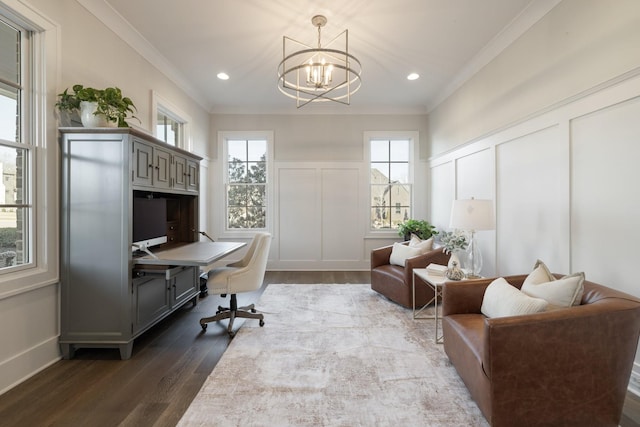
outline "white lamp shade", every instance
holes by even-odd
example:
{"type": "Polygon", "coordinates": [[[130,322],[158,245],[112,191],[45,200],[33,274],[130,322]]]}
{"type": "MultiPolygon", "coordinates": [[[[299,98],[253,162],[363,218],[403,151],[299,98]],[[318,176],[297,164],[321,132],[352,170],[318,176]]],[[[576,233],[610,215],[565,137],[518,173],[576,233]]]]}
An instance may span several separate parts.
{"type": "Polygon", "coordinates": [[[495,228],[495,219],[493,205],[493,200],[472,199],[468,199],[454,200],[452,206],[450,221],[450,228],[475,231],[482,230],[491,230],[495,228]]]}

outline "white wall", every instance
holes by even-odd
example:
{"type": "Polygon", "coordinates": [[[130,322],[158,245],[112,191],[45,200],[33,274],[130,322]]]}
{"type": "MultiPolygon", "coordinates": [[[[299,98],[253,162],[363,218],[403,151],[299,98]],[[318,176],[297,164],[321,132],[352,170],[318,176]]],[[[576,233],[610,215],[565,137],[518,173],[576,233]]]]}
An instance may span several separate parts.
{"type": "MultiPolygon", "coordinates": [[[[430,136],[434,155],[431,159],[433,216],[441,221],[449,212],[436,204],[450,202],[444,191],[435,187],[440,183],[458,195],[468,196],[491,189],[489,196],[495,200],[497,224],[494,243],[489,235],[483,249],[485,256],[495,258],[492,266],[485,265],[484,275],[505,275],[529,272],[538,258],[546,262],[552,270],[561,273],[584,271],[587,279],[640,297],[640,292],[635,279],[637,244],[640,239],[637,214],[640,210],[640,193],[636,188],[640,178],[637,160],[640,153],[640,15],[640,2],[619,0],[613,2],[565,0],[497,58],[430,114],[430,136]]],[[[640,357],[636,356],[630,389],[640,394],[640,357]]]]}
{"type": "MultiPolygon", "coordinates": [[[[193,151],[203,156],[207,155],[210,116],[203,108],[192,100],[165,76],[120,39],[116,33],[103,24],[75,1],[32,0],[28,2],[9,0],[9,5],[25,11],[31,9],[34,14],[51,23],[53,37],[46,40],[45,48],[49,55],[56,50],[57,56],[47,70],[47,78],[56,77],[49,87],[45,119],[47,123],[47,143],[39,151],[46,159],[38,159],[40,178],[48,187],[50,197],[46,215],[38,221],[51,220],[53,228],[57,227],[57,184],[59,172],[56,116],[53,109],[56,94],[77,83],[96,87],[117,86],[135,102],[141,123],[131,123],[144,130],[151,131],[152,115],[151,94],[153,89],[192,118],[191,131],[193,151]]],[[[2,342],[0,349],[0,394],[59,359],[59,288],[55,278],[34,286],[27,286],[6,292],[0,285],[0,335],[2,342]]],[[[48,249],[39,253],[45,268],[57,275],[58,243],[55,237],[46,242],[48,249]]],[[[45,184],[38,186],[38,191],[44,191],[45,184]]],[[[50,236],[58,236],[54,229],[50,236]]]]}

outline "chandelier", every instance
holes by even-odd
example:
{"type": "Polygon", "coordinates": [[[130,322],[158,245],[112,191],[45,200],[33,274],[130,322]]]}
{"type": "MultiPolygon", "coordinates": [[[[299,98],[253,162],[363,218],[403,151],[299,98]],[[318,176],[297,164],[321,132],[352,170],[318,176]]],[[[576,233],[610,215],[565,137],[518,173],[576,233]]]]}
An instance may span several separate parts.
{"type": "Polygon", "coordinates": [[[348,50],[348,29],[342,32],[323,47],[321,43],[321,29],[327,24],[327,17],[320,15],[316,15],[311,20],[318,32],[317,47],[310,46],[285,36],[283,38],[283,58],[278,67],[278,88],[285,95],[296,100],[296,106],[299,108],[312,102],[321,102],[332,101],[349,105],[351,96],[360,88],[362,67],[360,63],[348,50]],[[342,50],[332,47],[341,43],[345,46],[342,50]]]}

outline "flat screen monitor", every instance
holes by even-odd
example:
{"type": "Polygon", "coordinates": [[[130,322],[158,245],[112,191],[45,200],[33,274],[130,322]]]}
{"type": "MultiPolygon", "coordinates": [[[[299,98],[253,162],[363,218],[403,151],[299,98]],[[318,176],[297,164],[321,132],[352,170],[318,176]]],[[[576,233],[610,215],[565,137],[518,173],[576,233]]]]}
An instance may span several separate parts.
{"type": "Polygon", "coordinates": [[[132,241],[134,250],[141,250],[167,242],[167,206],[166,199],[160,198],[134,197],[133,202],[133,210],[132,241]]]}

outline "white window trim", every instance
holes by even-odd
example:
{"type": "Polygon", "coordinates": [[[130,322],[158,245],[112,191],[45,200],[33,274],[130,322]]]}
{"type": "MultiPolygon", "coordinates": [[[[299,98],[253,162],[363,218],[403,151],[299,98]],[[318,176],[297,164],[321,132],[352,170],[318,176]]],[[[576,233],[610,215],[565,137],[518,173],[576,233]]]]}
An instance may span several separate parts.
{"type": "Polygon", "coordinates": [[[152,89],[151,94],[152,99],[151,124],[153,130],[153,134],[157,137],[157,116],[159,110],[165,112],[165,114],[174,120],[182,124],[182,132],[183,130],[182,140],[178,142],[177,147],[188,151],[192,151],[192,143],[190,133],[190,123],[192,123],[191,117],[186,113],[156,92],[152,89]]]}
{"type": "Polygon", "coordinates": [[[222,238],[245,238],[253,235],[258,231],[267,231],[273,233],[274,191],[273,183],[274,141],[274,131],[218,131],[218,157],[221,171],[218,175],[218,184],[214,186],[217,190],[213,199],[213,205],[216,212],[220,219],[214,222],[218,226],[217,234],[222,238]],[[254,229],[230,230],[226,229],[226,213],[227,201],[226,184],[226,155],[226,141],[235,139],[265,139],[267,142],[267,156],[266,175],[267,179],[266,196],[267,207],[266,212],[266,228],[262,229],[254,229]]]}
{"type": "Polygon", "coordinates": [[[0,275],[0,299],[7,298],[59,282],[59,233],[58,170],[57,124],[54,114],[54,107],[59,89],[60,64],[58,61],[60,37],[60,27],[32,7],[18,0],[4,0],[0,5],[1,12],[35,33],[32,40],[34,64],[31,86],[36,95],[32,111],[34,116],[30,123],[26,123],[29,138],[33,145],[33,193],[32,198],[34,205],[32,230],[34,243],[32,247],[34,263],[20,269],[11,270],[0,275]]]}
{"type": "Polygon", "coordinates": [[[367,207],[364,213],[364,220],[365,228],[364,232],[365,238],[399,238],[397,231],[377,230],[371,229],[370,211],[371,203],[370,166],[371,160],[370,140],[378,139],[382,140],[403,139],[408,139],[410,144],[409,179],[412,186],[411,202],[412,216],[415,217],[420,214],[416,211],[416,195],[418,187],[416,184],[416,169],[419,156],[419,131],[364,131],[363,137],[365,168],[363,168],[363,173],[362,182],[365,187],[361,193],[365,195],[366,199],[363,205],[367,207]]]}

